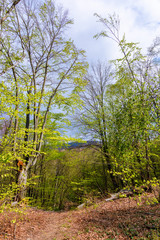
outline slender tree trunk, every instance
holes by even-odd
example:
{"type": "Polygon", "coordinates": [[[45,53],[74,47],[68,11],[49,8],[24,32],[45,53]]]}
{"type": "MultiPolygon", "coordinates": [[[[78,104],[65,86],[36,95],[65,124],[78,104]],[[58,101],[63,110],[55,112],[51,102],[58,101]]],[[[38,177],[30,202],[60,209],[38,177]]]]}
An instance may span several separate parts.
{"type": "Polygon", "coordinates": [[[148,165],[150,165],[149,161],[150,161],[149,155],[148,144],[148,138],[149,137],[145,136],[145,150],[146,164],[147,179],[148,180],[150,180],[150,166],[148,165]]]}
{"type": "Polygon", "coordinates": [[[106,158],[107,165],[110,175],[110,176],[114,189],[118,188],[118,184],[115,176],[114,175],[112,166],[110,158],[107,152],[104,152],[105,160],[106,158]]]}
{"type": "MultiPolygon", "coordinates": [[[[17,201],[21,201],[25,196],[27,191],[27,184],[28,172],[29,168],[27,168],[27,164],[28,164],[30,160],[29,156],[24,156],[24,161],[22,167],[21,165],[21,169],[17,169],[17,173],[18,172],[16,181],[18,185],[18,190],[16,198],[17,198],[17,201]]],[[[29,139],[29,135],[30,117],[30,103],[29,96],[31,93],[30,89],[28,92],[28,95],[27,109],[26,118],[25,134],[24,138],[25,146],[27,147],[29,139]]],[[[18,158],[17,161],[17,167],[19,167],[18,164],[18,158]]]]}
{"type": "Polygon", "coordinates": [[[106,170],[106,164],[105,163],[103,153],[102,156],[102,169],[103,173],[104,185],[104,195],[106,191],[107,193],[108,191],[108,184],[106,170]]]}

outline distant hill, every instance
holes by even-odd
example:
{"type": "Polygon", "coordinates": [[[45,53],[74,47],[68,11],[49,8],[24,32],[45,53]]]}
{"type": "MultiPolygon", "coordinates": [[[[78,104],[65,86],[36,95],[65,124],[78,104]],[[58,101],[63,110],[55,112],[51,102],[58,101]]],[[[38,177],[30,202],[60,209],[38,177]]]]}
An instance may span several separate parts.
{"type": "Polygon", "coordinates": [[[62,147],[62,149],[70,149],[79,148],[91,146],[100,146],[100,142],[96,141],[87,141],[83,142],[71,142],[66,145],[67,146],[62,147]]]}

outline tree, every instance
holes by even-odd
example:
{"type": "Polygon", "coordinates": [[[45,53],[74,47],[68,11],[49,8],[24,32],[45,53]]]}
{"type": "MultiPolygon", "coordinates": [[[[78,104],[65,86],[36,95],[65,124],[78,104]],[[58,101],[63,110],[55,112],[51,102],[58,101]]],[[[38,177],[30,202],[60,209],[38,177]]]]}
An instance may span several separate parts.
{"type": "Polygon", "coordinates": [[[72,40],[66,39],[65,32],[72,22],[68,17],[68,13],[61,8],[57,8],[52,0],[38,6],[32,1],[26,1],[24,0],[12,14],[8,24],[11,35],[10,43],[5,43],[5,49],[7,54],[3,54],[3,59],[11,66],[15,67],[6,73],[6,82],[2,81],[3,86],[7,84],[9,91],[9,96],[12,101],[12,107],[14,107],[11,118],[13,123],[11,136],[12,140],[12,150],[17,164],[22,160],[23,166],[18,173],[17,183],[21,186],[17,199],[22,199],[25,193],[28,171],[36,163],[41,151],[44,136],[47,130],[46,127],[49,112],[57,111],[57,106],[67,110],[74,105],[77,98],[77,89],[80,89],[84,84],[82,76],[85,72],[87,65],[85,60],[84,51],[78,50],[72,40]],[[22,62],[17,65],[14,64],[15,48],[17,52],[16,58],[21,59],[22,62]],[[23,51],[25,57],[22,59],[20,58],[23,51]],[[70,90],[66,93],[69,86],[70,90]],[[10,81],[12,78],[12,84],[10,81]]]}
{"type": "MultiPolygon", "coordinates": [[[[158,112],[157,104],[158,98],[156,98],[156,102],[153,103],[155,97],[151,97],[152,94],[157,96],[157,87],[154,86],[159,82],[159,78],[155,74],[153,70],[156,67],[150,57],[142,55],[141,50],[136,43],[127,43],[124,35],[121,40],[119,32],[119,20],[116,15],[110,16],[107,19],[95,14],[100,22],[105,26],[105,30],[95,36],[97,38],[101,36],[110,38],[117,43],[123,55],[123,57],[114,61],[116,69],[116,79],[117,81],[115,85],[111,86],[110,91],[112,98],[110,102],[112,113],[112,120],[114,123],[111,128],[112,129],[110,138],[112,139],[112,146],[115,146],[117,154],[116,158],[124,159],[122,166],[125,175],[126,173],[126,169],[131,177],[136,178],[135,172],[139,172],[140,177],[142,181],[146,179],[150,180],[152,176],[152,166],[150,156],[150,143],[153,136],[154,129],[156,122],[153,118],[158,112]],[[153,109],[152,104],[155,106],[153,109]],[[130,153],[126,150],[130,150],[130,153]]],[[[159,127],[157,132],[159,132],[159,127]]]]}
{"type": "MultiPolygon", "coordinates": [[[[15,8],[21,0],[10,1],[6,0],[8,1],[2,1],[0,4],[1,4],[1,8],[0,25],[1,25],[0,38],[1,52],[3,56],[4,52],[6,54],[4,46],[5,45],[6,37],[8,42],[9,39],[9,35],[8,37],[5,33],[4,27],[5,29],[8,24],[7,19],[11,15],[15,8]]],[[[8,66],[7,66],[2,60],[1,65],[2,70],[1,68],[0,76],[4,74],[7,70],[14,68],[14,65],[8,66]]],[[[16,65],[20,62],[18,61],[14,64],[16,65]]]]}
{"type": "Polygon", "coordinates": [[[107,134],[108,136],[108,119],[109,115],[107,103],[106,98],[107,100],[107,89],[112,80],[112,75],[111,66],[103,64],[99,62],[98,64],[92,67],[91,72],[86,75],[85,79],[87,83],[85,90],[80,94],[83,104],[81,114],[76,114],[76,121],[78,121],[82,128],[85,134],[85,136],[88,135],[96,140],[100,141],[102,157],[103,178],[104,180],[105,190],[108,191],[109,187],[109,182],[112,181],[113,188],[117,188],[117,182],[113,173],[113,169],[112,162],[109,149],[109,144],[107,134]]]}

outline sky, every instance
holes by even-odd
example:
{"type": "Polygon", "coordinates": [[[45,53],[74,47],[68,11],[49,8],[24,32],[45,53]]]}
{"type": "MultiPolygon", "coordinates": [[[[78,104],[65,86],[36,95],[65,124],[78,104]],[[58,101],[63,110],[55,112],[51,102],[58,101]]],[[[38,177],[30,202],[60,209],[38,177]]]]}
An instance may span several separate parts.
{"type": "Polygon", "coordinates": [[[120,57],[120,52],[117,45],[110,39],[104,38],[100,38],[97,40],[92,37],[103,30],[104,30],[104,26],[100,23],[96,21],[98,20],[94,15],[95,12],[102,17],[107,18],[108,14],[112,15],[113,14],[119,15],[120,23],[120,34],[122,37],[125,32],[127,42],[139,42],[139,46],[141,47],[144,54],[147,52],[147,48],[152,44],[154,39],[159,36],[160,38],[160,0],[56,0],[57,5],[62,4],[64,8],[69,10],[69,17],[73,19],[74,23],[68,33],[74,41],[77,47],[86,51],[87,59],[90,65],[95,63],[99,60],[106,62],[106,61],[115,59],[120,57]]]}
{"type": "Polygon", "coordinates": [[[96,20],[98,20],[94,15],[95,12],[105,18],[110,14],[112,15],[114,13],[118,14],[120,19],[120,35],[123,36],[124,32],[128,43],[129,42],[139,42],[142,49],[145,54],[148,48],[152,43],[155,38],[160,35],[160,0],[56,0],[57,4],[62,4],[63,8],[69,10],[69,17],[73,19],[74,23],[68,33],[74,41],[77,47],[86,51],[87,59],[90,64],[94,64],[98,60],[106,61],[115,59],[120,56],[119,50],[117,45],[110,39],[104,38],[94,39],[93,36],[98,33],[102,30],[104,30],[104,26],[96,20]]]}

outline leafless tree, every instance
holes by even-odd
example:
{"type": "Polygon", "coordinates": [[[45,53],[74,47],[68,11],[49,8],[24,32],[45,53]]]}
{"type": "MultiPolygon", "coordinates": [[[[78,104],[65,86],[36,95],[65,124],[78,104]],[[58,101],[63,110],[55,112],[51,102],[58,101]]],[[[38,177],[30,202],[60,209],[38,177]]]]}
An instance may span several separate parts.
{"type": "MultiPolygon", "coordinates": [[[[100,141],[102,156],[103,177],[104,177],[106,191],[108,188],[108,183],[107,178],[108,172],[112,170],[112,162],[110,157],[109,150],[107,134],[108,111],[107,108],[107,88],[112,81],[113,80],[112,75],[112,71],[111,66],[98,62],[96,65],[92,66],[91,71],[86,75],[85,79],[87,83],[85,91],[80,94],[82,101],[82,108],[81,112],[77,112],[75,118],[77,123],[82,129],[85,135],[89,134],[89,136],[96,140],[100,141]]],[[[112,173],[108,175],[110,175],[114,186],[116,187],[116,180],[112,173]]]]}

